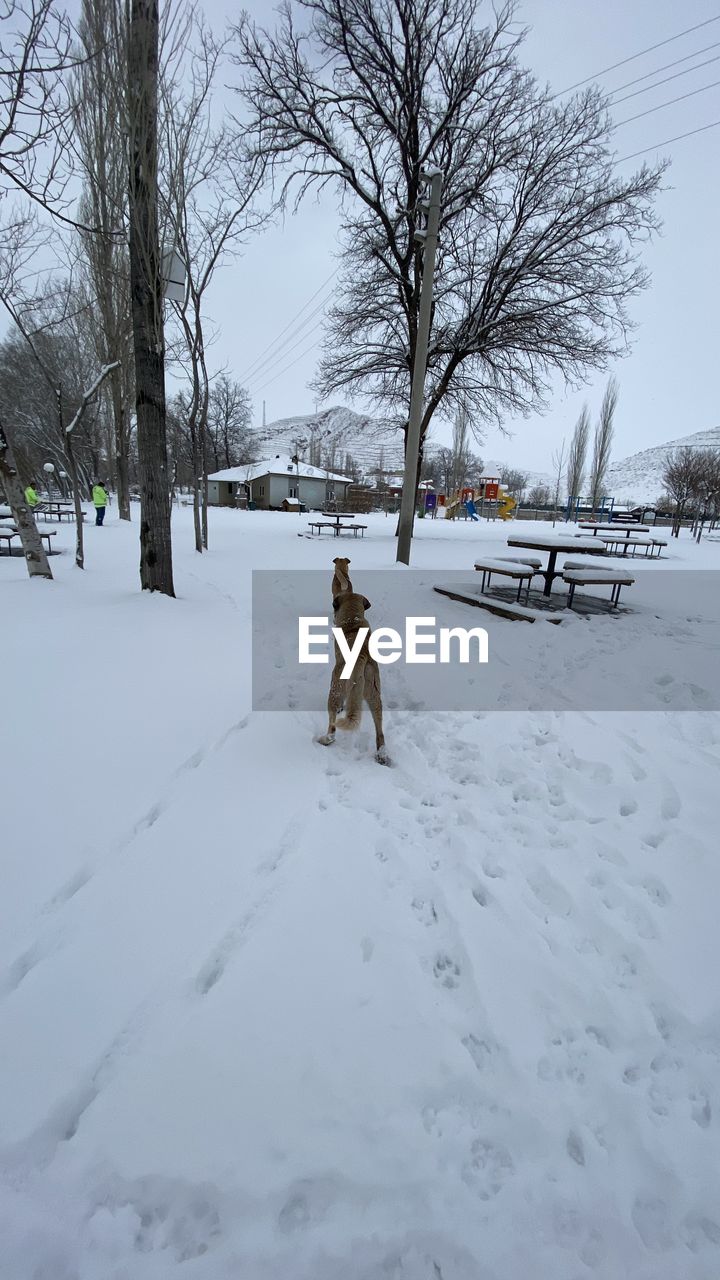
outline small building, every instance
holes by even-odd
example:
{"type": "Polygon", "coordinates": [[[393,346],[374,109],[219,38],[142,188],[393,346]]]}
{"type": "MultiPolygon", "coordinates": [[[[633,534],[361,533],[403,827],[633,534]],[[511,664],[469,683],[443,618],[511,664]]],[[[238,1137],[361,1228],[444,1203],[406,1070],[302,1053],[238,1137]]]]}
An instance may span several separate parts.
{"type": "Polygon", "coordinates": [[[295,463],[289,455],[276,454],[274,458],[247,465],[225,469],[208,476],[208,500],[211,505],[238,506],[246,499],[257,508],[275,510],[297,510],[299,502],[309,509],[321,509],[330,504],[340,505],[344,503],[348,487],[353,483],[351,478],[302,462],[295,463]]]}

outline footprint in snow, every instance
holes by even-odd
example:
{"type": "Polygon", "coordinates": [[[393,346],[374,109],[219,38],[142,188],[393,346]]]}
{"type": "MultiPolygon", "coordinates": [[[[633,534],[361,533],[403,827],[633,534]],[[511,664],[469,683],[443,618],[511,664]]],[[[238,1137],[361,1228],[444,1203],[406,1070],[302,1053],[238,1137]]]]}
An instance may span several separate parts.
{"type": "Polygon", "coordinates": [[[488,1200],[499,1194],[505,1184],[514,1174],[514,1165],[510,1153],[507,1149],[488,1140],[477,1138],[471,1145],[469,1156],[464,1165],[462,1172],[463,1180],[474,1190],[481,1200],[488,1200]]]}
{"type": "Polygon", "coordinates": [[[460,983],[461,970],[457,963],[445,953],[439,953],[436,958],[433,967],[433,974],[440,985],[449,989],[453,989],[458,987],[460,983]]]}

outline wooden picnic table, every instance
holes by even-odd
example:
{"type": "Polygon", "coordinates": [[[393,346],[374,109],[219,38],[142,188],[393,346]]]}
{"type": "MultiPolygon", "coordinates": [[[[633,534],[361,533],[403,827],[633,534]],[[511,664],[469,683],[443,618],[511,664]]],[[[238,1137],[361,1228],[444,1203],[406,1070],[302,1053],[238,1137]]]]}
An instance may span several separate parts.
{"type": "MultiPolygon", "coordinates": [[[[15,526],[5,525],[0,525],[0,544],[4,543],[7,548],[7,554],[11,557],[13,548],[12,544],[15,539],[20,540],[20,534],[15,526]]],[[[38,530],[39,537],[46,540],[48,553],[52,552],[52,545],[50,540],[56,536],[56,531],[48,531],[38,530]]]]}
{"type": "Polygon", "coordinates": [[[354,519],[357,513],[355,512],[336,512],[322,511],[321,514],[325,520],[331,520],[339,525],[340,521],[346,519],[354,519]]]}
{"type": "Polygon", "coordinates": [[[356,539],[359,532],[364,539],[364,532],[367,527],[365,524],[359,524],[353,525],[341,524],[339,520],[336,522],[327,520],[321,520],[311,521],[308,526],[312,533],[316,529],[319,537],[322,528],[330,528],[333,532],[333,536],[339,537],[341,531],[345,530],[352,531],[356,539]]]}
{"type": "Polygon", "coordinates": [[[557,577],[562,577],[562,571],[556,570],[556,560],[559,553],[571,554],[580,551],[598,555],[605,554],[605,542],[596,538],[560,537],[537,535],[528,537],[516,536],[508,538],[507,546],[540,551],[548,553],[547,569],[540,571],[545,581],[543,596],[551,596],[553,580],[557,577]]]}
{"type": "Polygon", "coordinates": [[[605,524],[586,522],[579,522],[579,527],[585,531],[591,531],[595,537],[598,531],[602,533],[619,532],[624,532],[626,538],[630,537],[632,532],[650,532],[650,527],[642,524],[632,523],[627,524],[615,522],[609,524],[605,524]]]}
{"type": "MultiPolygon", "coordinates": [[[[75,520],[75,511],[74,502],[67,500],[41,500],[39,504],[33,509],[35,515],[42,515],[46,518],[54,518],[61,522],[63,517],[67,516],[68,520],[75,520]]],[[[82,517],[84,521],[85,515],[83,510],[82,517]]]]}

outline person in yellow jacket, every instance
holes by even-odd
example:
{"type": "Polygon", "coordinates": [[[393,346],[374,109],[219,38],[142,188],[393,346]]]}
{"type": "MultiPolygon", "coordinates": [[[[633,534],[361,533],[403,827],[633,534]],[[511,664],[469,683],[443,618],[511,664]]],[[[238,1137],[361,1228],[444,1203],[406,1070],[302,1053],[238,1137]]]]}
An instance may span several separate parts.
{"type": "Polygon", "coordinates": [[[96,525],[102,526],[104,519],[106,507],[108,503],[108,495],[102,483],[97,479],[93,485],[92,494],[92,499],[96,512],[96,525]]]}
{"type": "Polygon", "coordinates": [[[38,504],[39,501],[37,493],[32,485],[28,485],[25,489],[24,494],[26,502],[31,508],[35,508],[38,504]]]}

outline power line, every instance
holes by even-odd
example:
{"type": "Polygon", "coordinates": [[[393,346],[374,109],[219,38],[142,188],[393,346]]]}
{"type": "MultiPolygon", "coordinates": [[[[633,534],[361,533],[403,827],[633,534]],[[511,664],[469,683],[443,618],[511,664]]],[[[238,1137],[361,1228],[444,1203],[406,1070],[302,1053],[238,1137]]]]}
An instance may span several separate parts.
{"type": "Polygon", "coordinates": [[[329,298],[325,298],[306,316],[304,321],[289,333],[283,343],[277,349],[264,358],[252,373],[245,378],[245,384],[248,388],[260,378],[264,378],[275,363],[287,356],[312,333],[323,324],[322,318],[308,330],[307,327],[314,318],[326,309],[329,298]],[[297,336],[296,342],[290,341],[297,336]]]}
{"type": "Polygon", "coordinates": [[[716,127],[720,126],[720,120],[669,139],[649,147],[640,150],[620,158],[613,163],[619,164],[625,161],[669,145],[677,141],[682,140],[716,127]]]}
{"type": "Polygon", "coordinates": [[[616,129],[628,123],[644,117],[656,111],[668,106],[695,96],[720,84],[720,80],[688,93],[667,101],[634,116],[616,123],[612,128],[616,129]]]}
{"type": "Polygon", "coordinates": [[[601,76],[670,43],[684,36],[720,20],[720,15],[717,15],[680,32],[675,35],[648,47],[588,77],[570,86],[554,96],[560,96],[597,79],[601,76]]]}
{"type": "MultiPolygon", "coordinates": [[[[322,327],[323,320],[320,320],[309,330],[301,335],[295,343],[284,351],[282,357],[283,359],[304,342],[314,333],[322,327]]],[[[254,377],[261,380],[271,373],[273,366],[273,360],[281,357],[273,357],[268,367],[254,377]]],[[[250,394],[257,395],[258,391],[262,389],[252,385],[253,379],[247,387],[250,394]]],[[[314,341],[309,350],[313,349],[318,344],[314,341]]],[[[271,381],[275,381],[275,377],[280,375],[274,375],[271,381]]],[[[269,385],[268,382],[263,385],[269,385]]]]}
{"type": "Polygon", "coordinates": [[[678,59],[676,59],[626,83],[609,92],[611,96],[624,91],[624,90],[633,86],[660,73],[720,46],[720,42],[714,42],[690,54],[678,59]]]}
{"type": "Polygon", "coordinates": [[[285,373],[314,350],[317,344],[314,341],[311,345],[292,361],[274,374],[269,380],[252,393],[256,395],[263,391],[285,373]]]}
{"type": "Polygon", "coordinates": [[[625,96],[614,100],[611,105],[614,107],[637,96],[650,92],[658,87],[709,65],[720,60],[720,54],[716,56],[670,76],[665,78],[625,96]]]}
{"type": "Polygon", "coordinates": [[[277,345],[287,332],[307,309],[314,300],[327,286],[334,278],[340,268],[336,268],[331,274],[291,319],[285,327],[268,345],[251,364],[239,380],[242,381],[249,376],[251,372],[255,371],[255,367],[270,350],[277,345]]]}

